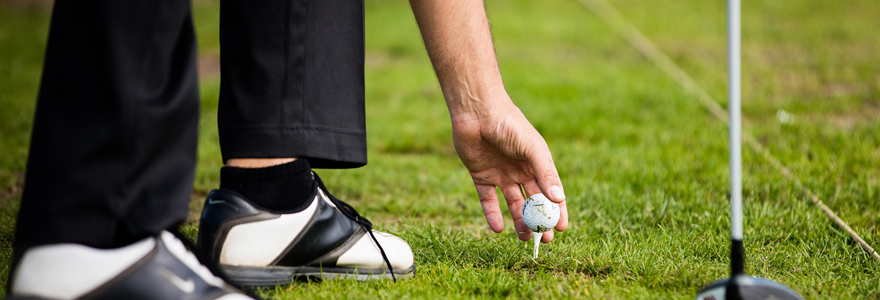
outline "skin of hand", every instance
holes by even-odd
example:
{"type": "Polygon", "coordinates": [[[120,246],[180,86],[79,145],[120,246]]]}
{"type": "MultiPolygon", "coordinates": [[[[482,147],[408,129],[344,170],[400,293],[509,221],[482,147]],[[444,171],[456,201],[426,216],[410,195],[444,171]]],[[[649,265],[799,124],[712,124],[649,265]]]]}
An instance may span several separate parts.
{"type": "MultiPolygon", "coordinates": [[[[568,226],[568,216],[563,189],[548,146],[543,138],[510,99],[503,86],[493,47],[488,21],[482,0],[409,0],[449,108],[453,129],[453,137],[456,150],[463,163],[469,171],[476,187],[489,227],[496,232],[502,232],[504,224],[498,201],[496,187],[500,187],[512,217],[518,237],[522,240],[528,240],[533,236],[522,220],[521,210],[526,195],[544,193],[550,200],[559,204],[561,215],[555,229],[563,232],[568,226]]],[[[543,233],[541,241],[547,243],[553,239],[553,230],[543,233]]]]}

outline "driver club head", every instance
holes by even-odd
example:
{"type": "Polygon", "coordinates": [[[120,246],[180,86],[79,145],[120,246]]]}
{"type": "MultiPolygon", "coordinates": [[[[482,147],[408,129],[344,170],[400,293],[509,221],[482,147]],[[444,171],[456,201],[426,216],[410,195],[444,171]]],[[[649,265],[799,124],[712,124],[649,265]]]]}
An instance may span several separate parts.
{"type": "Polygon", "coordinates": [[[729,278],[718,280],[708,285],[698,292],[696,300],[715,300],[736,299],[753,300],[751,299],[766,300],[801,300],[805,299],[791,289],[779,283],[766,279],[753,277],[743,274],[729,278]]]}

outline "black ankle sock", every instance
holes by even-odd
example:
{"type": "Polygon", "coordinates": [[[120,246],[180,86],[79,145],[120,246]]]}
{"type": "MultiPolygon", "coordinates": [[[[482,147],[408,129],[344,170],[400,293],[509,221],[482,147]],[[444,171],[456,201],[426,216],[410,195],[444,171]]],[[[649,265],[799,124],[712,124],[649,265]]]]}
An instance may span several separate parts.
{"type": "Polygon", "coordinates": [[[262,168],[242,168],[225,166],[221,168],[221,189],[230,190],[241,194],[254,204],[266,209],[278,211],[292,211],[304,208],[309,204],[314,191],[314,181],[309,163],[304,159],[298,159],[292,162],[280,165],[262,168]]]}

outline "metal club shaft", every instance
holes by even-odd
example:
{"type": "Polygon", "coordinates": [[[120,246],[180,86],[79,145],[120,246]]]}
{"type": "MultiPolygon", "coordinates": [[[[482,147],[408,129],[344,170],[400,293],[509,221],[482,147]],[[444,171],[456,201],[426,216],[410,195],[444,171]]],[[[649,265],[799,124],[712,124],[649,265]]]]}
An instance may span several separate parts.
{"type": "Polygon", "coordinates": [[[744,273],[742,244],[743,234],[742,192],[741,119],[741,37],[740,0],[728,0],[728,38],[729,102],[728,106],[729,116],[730,173],[731,239],[732,243],[731,254],[731,267],[732,275],[744,273]]]}

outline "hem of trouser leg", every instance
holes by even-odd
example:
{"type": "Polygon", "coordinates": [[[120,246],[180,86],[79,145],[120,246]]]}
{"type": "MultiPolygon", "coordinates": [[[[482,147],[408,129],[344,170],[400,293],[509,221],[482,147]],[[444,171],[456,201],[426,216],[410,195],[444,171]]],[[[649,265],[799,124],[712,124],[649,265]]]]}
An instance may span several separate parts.
{"type": "Polygon", "coordinates": [[[228,159],[239,158],[276,158],[291,157],[308,158],[312,168],[329,168],[336,169],[361,167],[367,164],[366,135],[344,133],[315,129],[266,129],[264,130],[226,130],[220,134],[220,143],[224,164],[228,159]]]}

